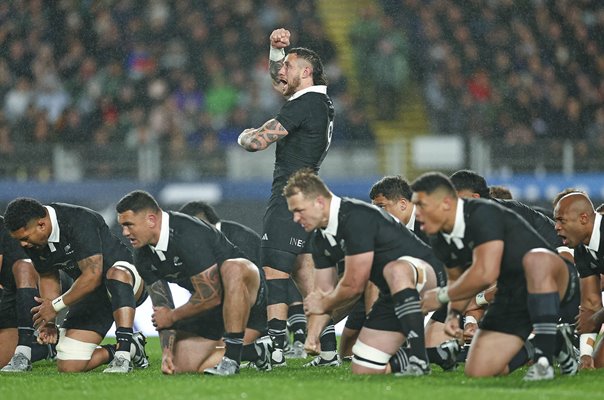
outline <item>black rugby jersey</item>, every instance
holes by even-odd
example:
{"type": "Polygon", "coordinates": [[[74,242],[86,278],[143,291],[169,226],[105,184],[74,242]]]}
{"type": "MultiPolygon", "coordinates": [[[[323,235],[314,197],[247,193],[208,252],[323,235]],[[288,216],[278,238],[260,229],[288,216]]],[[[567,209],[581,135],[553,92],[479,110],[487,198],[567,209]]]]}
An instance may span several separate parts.
{"type": "Polygon", "coordinates": [[[248,227],[235,221],[221,220],[219,230],[235,245],[244,253],[247,259],[248,259],[258,266],[260,266],[260,260],[261,238],[257,233],[248,227]]]}
{"type": "Polygon", "coordinates": [[[194,293],[190,278],[206,270],[215,264],[221,265],[226,259],[245,257],[241,250],[231,243],[224,234],[219,231],[213,226],[196,218],[178,212],[168,211],[162,211],[162,218],[161,233],[158,243],[154,246],[148,245],[135,250],[134,257],[137,269],[147,285],[162,279],[174,283],[194,293]]]}
{"type": "Polygon", "coordinates": [[[386,264],[403,256],[411,256],[424,260],[431,264],[437,276],[439,283],[443,283],[444,277],[443,265],[435,256],[430,248],[395,218],[391,215],[378,207],[362,201],[343,197],[333,196],[329,225],[325,228],[316,230],[311,239],[312,250],[316,268],[323,268],[332,267],[345,256],[349,256],[374,251],[374,257],[370,276],[370,280],[379,288],[382,293],[389,294],[389,288],[383,276],[383,269],[386,264]]]}
{"type": "Polygon", "coordinates": [[[589,246],[593,250],[591,251],[584,245],[582,244],[574,248],[574,257],[577,269],[581,278],[604,273],[604,245],[603,241],[604,237],[604,224],[602,224],[602,215],[597,212],[589,246]],[[595,256],[591,252],[595,251],[595,256]]]}
{"type": "Polygon", "coordinates": [[[0,284],[6,288],[16,288],[16,286],[12,270],[14,263],[19,260],[29,258],[25,253],[19,242],[11,237],[9,231],[4,224],[4,219],[0,215],[0,254],[2,257],[2,263],[0,266],[0,284]]]}
{"type": "Polygon", "coordinates": [[[318,85],[306,89],[296,93],[284,104],[275,119],[288,131],[287,135],[277,142],[275,153],[276,157],[273,177],[272,194],[279,196],[289,177],[293,173],[305,167],[312,168],[316,173],[328,151],[331,140],[335,112],[333,103],[327,94],[322,92],[326,90],[326,86],[318,85]]]}
{"type": "Polygon", "coordinates": [[[94,255],[103,255],[103,271],[105,272],[118,261],[132,262],[132,254],[119,238],[112,233],[100,214],[86,207],[62,203],[52,203],[46,207],[51,219],[52,231],[47,245],[40,249],[34,248],[25,248],[26,253],[30,256],[37,271],[42,274],[54,271],[62,270],[73,279],[77,279],[81,274],[77,262],[94,255]]]}
{"type": "Polygon", "coordinates": [[[460,267],[466,269],[471,266],[474,248],[489,241],[500,240],[504,241],[504,246],[500,272],[497,282],[500,289],[515,289],[526,285],[522,263],[523,256],[529,251],[535,248],[545,248],[555,252],[551,247],[525,220],[516,213],[494,202],[484,199],[459,199],[457,209],[455,225],[451,233],[453,237],[448,241],[442,232],[431,236],[431,244],[436,255],[444,262],[446,267],[460,267]],[[463,218],[458,217],[461,210],[463,218]]]}
{"type": "Polygon", "coordinates": [[[534,228],[552,247],[556,248],[564,246],[561,238],[557,234],[555,230],[555,224],[553,220],[542,213],[522,203],[515,200],[499,199],[492,198],[493,201],[517,213],[528,222],[530,226],[534,228]]]}

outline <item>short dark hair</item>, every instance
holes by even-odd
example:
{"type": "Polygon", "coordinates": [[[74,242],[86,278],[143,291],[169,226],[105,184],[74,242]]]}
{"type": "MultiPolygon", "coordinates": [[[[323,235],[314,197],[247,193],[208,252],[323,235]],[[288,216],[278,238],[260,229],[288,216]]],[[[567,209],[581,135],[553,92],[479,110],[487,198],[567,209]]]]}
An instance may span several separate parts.
{"type": "Polygon", "coordinates": [[[504,199],[509,200],[513,199],[513,197],[511,191],[506,187],[497,185],[493,185],[489,187],[489,198],[504,199]]]}
{"type": "Polygon", "coordinates": [[[291,54],[295,54],[299,57],[309,62],[313,69],[313,85],[327,85],[327,79],[325,75],[324,68],[322,61],[319,55],[314,51],[307,48],[301,47],[295,47],[297,48],[292,48],[286,53],[291,54]]]}
{"type": "Polygon", "coordinates": [[[457,191],[466,190],[470,190],[475,193],[478,193],[481,198],[490,198],[489,188],[484,177],[473,171],[469,170],[459,170],[451,175],[450,179],[454,186],[457,191]]]}
{"type": "Polygon", "coordinates": [[[453,197],[457,197],[457,193],[455,188],[453,184],[449,178],[445,175],[439,172],[429,172],[422,175],[415,180],[411,185],[411,189],[415,192],[425,192],[429,195],[440,189],[444,190],[453,197]]]}
{"type": "Polygon", "coordinates": [[[33,220],[42,218],[46,216],[46,208],[37,200],[30,198],[25,198],[16,198],[9,203],[5,211],[4,216],[5,224],[8,229],[13,232],[25,227],[33,220]]]}
{"type": "Polygon", "coordinates": [[[129,210],[135,212],[135,213],[144,210],[150,210],[157,213],[161,210],[157,202],[152,195],[145,191],[141,190],[136,190],[129,193],[120,199],[116,206],[116,210],[119,214],[125,212],[129,210]]]}
{"type": "Polygon", "coordinates": [[[208,221],[207,222],[213,225],[221,221],[214,208],[209,204],[205,202],[201,201],[191,201],[183,205],[179,210],[179,212],[192,216],[198,216],[203,213],[204,218],[200,218],[208,221]]]}
{"type": "Polygon", "coordinates": [[[371,187],[369,195],[370,199],[374,199],[380,194],[389,200],[399,200],[403,198],[410,200],[412,195],[412,192],[408,182],[399,175],[394,176],[386,176],[379,180],[371,187]]]}

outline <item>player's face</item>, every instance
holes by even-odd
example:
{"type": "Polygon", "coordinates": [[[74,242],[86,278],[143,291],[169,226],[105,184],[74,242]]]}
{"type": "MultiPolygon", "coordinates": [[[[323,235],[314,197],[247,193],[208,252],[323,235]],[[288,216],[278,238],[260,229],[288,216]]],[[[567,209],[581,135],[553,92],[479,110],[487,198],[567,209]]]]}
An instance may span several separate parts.
{"type": "Polygon", "coordinates": [[[441,231],[445,223],[446,219],[445,210],[443,206],[443,200],[442,195],[437,192],[429,195],[425,192],[414,192],[412,196],[412,201],[415,206],[415,210],[416,220],[420,222],[422,231],[429,235],[435,234],[441,231]]]}
{"type": "Polygon", "coordinates": [[[130,210],[118,214],[118,222],[122,227],[122,233],[130,242],[133,248],[140,248],[149,244],[151,244],[151,240],[153,235],[151,228],[151,222],[148,218],[148,215],[144,210],[136,213],[130,210]]]}
{"type": "Polygon", "coordinates": [[[282,84],[282,89],[284,97],[289,97],[298,91],[301,83],[301,75],[304,68],[301,68],[301,63],[296,54],[288,54],[284,60],[283,66],[279,72],[279,78],[282,84]]]}
{"type": "Polygon", "coordinates": [[[27,248],[34,248],[39,249],[47,245],[49,234],[50,236],[49,228],[43,220],[39,220],[37,221],[31,221],[26,226],[15,231],[11,232],[11,236],[15,239],[19,241],[21,246],[27,248]]]}
{"type": "Polygon", "coordinates": [[[583,227],[580,216],[577,212],[573,212],[558,203],[554,210],[555,228],[558,236],[562,238],[564,246],[575,247],[582,243],[583,239],[583,227]]]}
{"type": "Polygon", "coordinates": [[[396,200],[392,200],[388,199],[381,194],[379,194],[372,199],[372,204],[383,209],[398,219],[402,221],[404,220],[404,215],[403,210],[401,206],[401,202],[396,200]]]}
{"type": "Polygon", "coordinates": [[[307,233],[321,227],[321,223],[323,220],[323,209],[324,209],[318,199],[306,199],[300,191],[298,193],[287,198],[288,208],[293,215],[293,220],[302,226],[307,233]]]}

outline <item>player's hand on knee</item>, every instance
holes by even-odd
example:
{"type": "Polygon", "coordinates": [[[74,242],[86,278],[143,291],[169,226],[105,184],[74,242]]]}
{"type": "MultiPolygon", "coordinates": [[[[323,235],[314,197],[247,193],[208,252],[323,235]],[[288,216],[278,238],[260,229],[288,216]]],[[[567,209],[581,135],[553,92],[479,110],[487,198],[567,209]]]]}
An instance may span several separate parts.
{"type": "Polygon", "coordinates": [[[45,325],[39,328],[39,333],[37,338],[37,342],[43,345],[52,344],[56,344],[58,341],[58,331],[56,325],[53,323],[46,323],[45,325]]]}
{"type": "Polygon", "coordinates": [[[270,41],[271,47],[275,48],[280,49],[284,48],[290,45],[290,40],[291,32],[283,28],[280,28],[273,31],[270,36],[270,41]]]}
{"type": "Polygon", "coordinates": [[[153,307],[152,322],[154,327],[158,330],[170,328],[175,322],[173,318],[172,309],[165,307],[153,307]]]}

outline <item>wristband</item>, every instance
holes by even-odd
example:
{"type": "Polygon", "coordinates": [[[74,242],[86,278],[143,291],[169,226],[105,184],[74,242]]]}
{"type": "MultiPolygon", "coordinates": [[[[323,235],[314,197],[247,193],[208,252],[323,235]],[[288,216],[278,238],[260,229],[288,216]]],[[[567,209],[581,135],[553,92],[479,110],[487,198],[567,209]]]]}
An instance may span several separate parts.
{"type": "Polygon", "coordinates": [[[58,312],[59,312],[67,307],[63,300],[63,296],[60,296],[58,297],[52,301],[52,305],[55,311],[58,312]]]}
{"type": "Polygon", "coordinates": [[[490,303],[486,300],[485,296],[485,292],[483,291],[479,293],[475,296],[476,305],[477,304],[479,306],[487,305],[490,303]]]}
{"type": "Polygon", "coordinates": [[[285,52],[283,48],[279,49],[277,49],[271,46],[270,49],[269,56],[269,60],[272,61],[277,62],[283,60],[285,57],[285,52]]]}
{"type": "Polygon", "coordinates": [[[589,355],[587,356],[592,356],[597,335],[596,333],[589,333],[587,334],[581,334],[580,337],[580,356],[589,355]]]}
{"type": "Polygon", "coordinates": [[[450,299],[448,293],[448,286],[440,287],[437,293],[437,299],[441,304],[445,304],[449,302],[450,299]]]}
{"type": "Polygon", "coordinates": [[[469,324],[476,324],[478,323],[475,317],[474,317],[470,315],[466,315],[464,319],[464,327],[469,324]]]}

